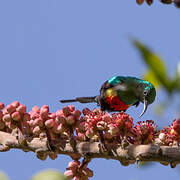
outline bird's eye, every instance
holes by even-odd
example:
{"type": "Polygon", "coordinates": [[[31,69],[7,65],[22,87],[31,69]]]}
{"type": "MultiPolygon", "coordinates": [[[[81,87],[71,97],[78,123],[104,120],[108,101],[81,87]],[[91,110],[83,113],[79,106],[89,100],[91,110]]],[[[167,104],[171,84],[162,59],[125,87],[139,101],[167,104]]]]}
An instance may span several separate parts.
{"type": "Polygon", "coordinates": [[[144,91],[144,95],[147,95],[149,93],[146,91],[144,91]]]}

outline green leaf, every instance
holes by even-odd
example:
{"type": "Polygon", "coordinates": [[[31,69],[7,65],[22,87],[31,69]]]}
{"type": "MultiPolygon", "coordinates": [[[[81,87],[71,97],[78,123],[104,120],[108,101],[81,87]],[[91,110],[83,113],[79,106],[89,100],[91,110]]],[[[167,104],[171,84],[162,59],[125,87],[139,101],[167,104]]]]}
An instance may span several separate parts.
{"type": "Polygon", "coordinates": [[[6,174],[1,171],[0,172],[0,180],[8,180],[8,178],[6,174]]]}
{"type": "Polygon", "coordinates": [[[156,88],[157,88],[162,84],[160,82],[156,77],[153,71],[149,70],[149,71],[145,73],[144,78],[146,80],[152,83],[155,87],[156,88]]]}
{"type": "Polygon", "coordinates": [[[174,83],[174,87],[180,92],[180,62],[177,64],[176,75],[174,83]]]}
{"type": "Polygon", "coordinates": [[[172,91],[172,83],[169,79],[166,72],[166,68],[162,59],[156,54],[150,50],[150,49],[140,42],[136,40],[133,40],[133,42],[135,46],[140,52],[143,58],[143,60],[149,68],[152,73],[153,71],[153,75],[155,76],[156,81],[157,81],[165,88],[168,93],[171,93],[172,91]]]}
{"type": "Polygon", "coordinates": [[[46,170],[41,172],[40,172],[31,178],[31,180],[70,180],[66,177],[61,173],[55,170],[46,170]]]}

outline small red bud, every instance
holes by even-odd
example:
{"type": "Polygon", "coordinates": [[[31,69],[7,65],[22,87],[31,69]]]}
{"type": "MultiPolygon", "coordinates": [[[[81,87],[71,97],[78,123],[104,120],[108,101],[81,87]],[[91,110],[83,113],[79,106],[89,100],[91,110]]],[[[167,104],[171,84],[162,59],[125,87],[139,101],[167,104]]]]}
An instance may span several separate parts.
{"type": "Polygon", "coordinates": [[[12,113],[16,110],[15,107],[14,107],[10,104],[6,106],[6,110],[9,111],[7,112],[11,114],[12,113]]]}
{"type": "Polygon", "coordinates": [[[77,170],[77,169],[80,164],[78,161],[72,161],[68,163],[68,169],[70,169],[74,171],[77,170]]]}
{"type": "Polygon", "coordinates": [[[86,108],[85,107],[82,111],[83,115],[87,115],[91,113],[90,109],[86,108]]]}
{"type": "Polygon", "coordinates": [[[76,109],[73,113],[73,114],[77,120],[79,119],[81,115],[81,111],[77,110],[76,109]]]}
{"type": "Polygon", "coordinates": [[[71,170],[67,170],[64,172],[64,176],[68,177],[69,179],[73,178],[74,174],[75,173],[71,170]]]}
{"type": "Polygon", "coordinates": [[[5,107],[4,104],[5,103],[0,102],[0,110],[1,110],[5,107]]]}
{"type": "Polygon", "coordinates": [[[78,176],[74,176],[73,180],[82,180],[82,178],[78,176]]]}
{"type": "Polygon", "coordinates": [[[70,115],[66,118],[66,123],[69,125],[73,125],[75,123],[75,119],[74,116],[70,115]]]}
{"type": "Polygon", "coordinates": [[[85,141],[86,139],[86,137],[83,133],[79,132],[78,132],[76,137],[77,139],[77,140],[81,141],[85,141]]]}
{"type": "Polygon", "coordinates": [[[34,125],[36,125],[42,127],[44,126],[43,120],[40,118],[38,118],[34,120],[34,125]]]}
{"type": "Polygon", "coordinates": [[[41,108],[40,113],[41,118],[43,119],[47,119],[48,117],[49,110],[46,108],[41,108]]]}
{"type": "Polygon", "coordinates": [[[27,113],[26,112],[23,116],[23,121],[25,122],[30,120],[30,115],[27,113]]]}
{"type": "Polygon", "coordinates": [[[12,119],[10,115],[11,114],[5,114],[3,117],[3,121],[6,122],[10,122],[12,119]]]}
{"type": "Polygon", "coordinates": [[[68,105],[68,107],[72,113],[75,109],[75,107],[73,105],[68,105]]]}
{"type": "Polygon", "coordinates": [[[68,107],[63,107],[62,112],[63,110],[64,115],[66,116],[70,115],[70,108],[68,107]]]}
{"type": "Polygon", "coordinates": [[[37,127],[34,127],[33,132],[33,134],[38,135],[40,134],[41,130],[39,126],[35,126],[37,127]]]}
{"type": "Polygon", "coordinates": [[[54,119],[49,119],[45,121],[45,126],[48,128],[52,128],[54,125],[54,119]]]}
{"type": "Polygon", "coordinates": [[[11,103],[12,106],[16,108],[21,104],[17,101],[15,101],[11,103]]]}
{"type": "Polygon", "coordinates": [[[56,117],[56,113],[49,113],[48,116],[49,119],[55,119],[56,117]]]}
{"type": "Polygon", "coordinates": [[[34,121],[35,120],[30,119],[32,120],[26,122],[28,123],[30,127],[34,127],[35,126],[34,121]]]}
{"type": "Polygon", "coordinates": [[[62,116],[58,116],[60,117],[56,117],[56,122],[63,124],[65,124],[66,120],[66,118],[62,116]]]}
{"type": "Polygon", "coordinates": [[[32,109],[33,112],[40,113],[40,108],[38,106],[34,106],[32,109]]]}
{"type": "Polygon", "coordinates": [[[21,112],[19,113],[25,114],[26,112],[26,106],[22,104],[20,104],[16,109],[16,111],[21,112]]]}
{"type": "Polygon", "coordinates": [[[11,114],[12,119],[15,121],[20,121],[21,117],[20,113],[19,112],[15,112],[11,114]]]}

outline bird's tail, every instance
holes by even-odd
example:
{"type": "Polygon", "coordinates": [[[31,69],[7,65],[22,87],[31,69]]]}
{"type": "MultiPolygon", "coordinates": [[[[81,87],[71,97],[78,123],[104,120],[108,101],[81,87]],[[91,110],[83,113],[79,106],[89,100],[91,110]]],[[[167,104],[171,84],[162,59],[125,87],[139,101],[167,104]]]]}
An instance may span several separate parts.
{"type": "Polygon", "coordinates": [[[59,101],[62,103],[68,103],[73,102],[88,103],[93,103],[93,102],[97,103],[97,97],[99,96],[95,96],[91,97],[78,97],[74,99],[62,100],[59,101]]]}

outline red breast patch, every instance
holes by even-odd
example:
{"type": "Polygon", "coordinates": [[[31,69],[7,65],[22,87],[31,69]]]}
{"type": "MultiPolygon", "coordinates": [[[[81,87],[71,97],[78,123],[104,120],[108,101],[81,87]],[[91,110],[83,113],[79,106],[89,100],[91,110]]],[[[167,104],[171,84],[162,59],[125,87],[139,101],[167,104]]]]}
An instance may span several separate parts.
{"type": "Polygon", "coordinates": [[[128,105],[121,101],[118,96],[113,96],[115,97],[111,96],[109,97],[108,98],[107,96],[106,101],[110,106],[113,110],[118,111],[122,111],[127,109],[131,106],[129,105],[128,105]]]}

